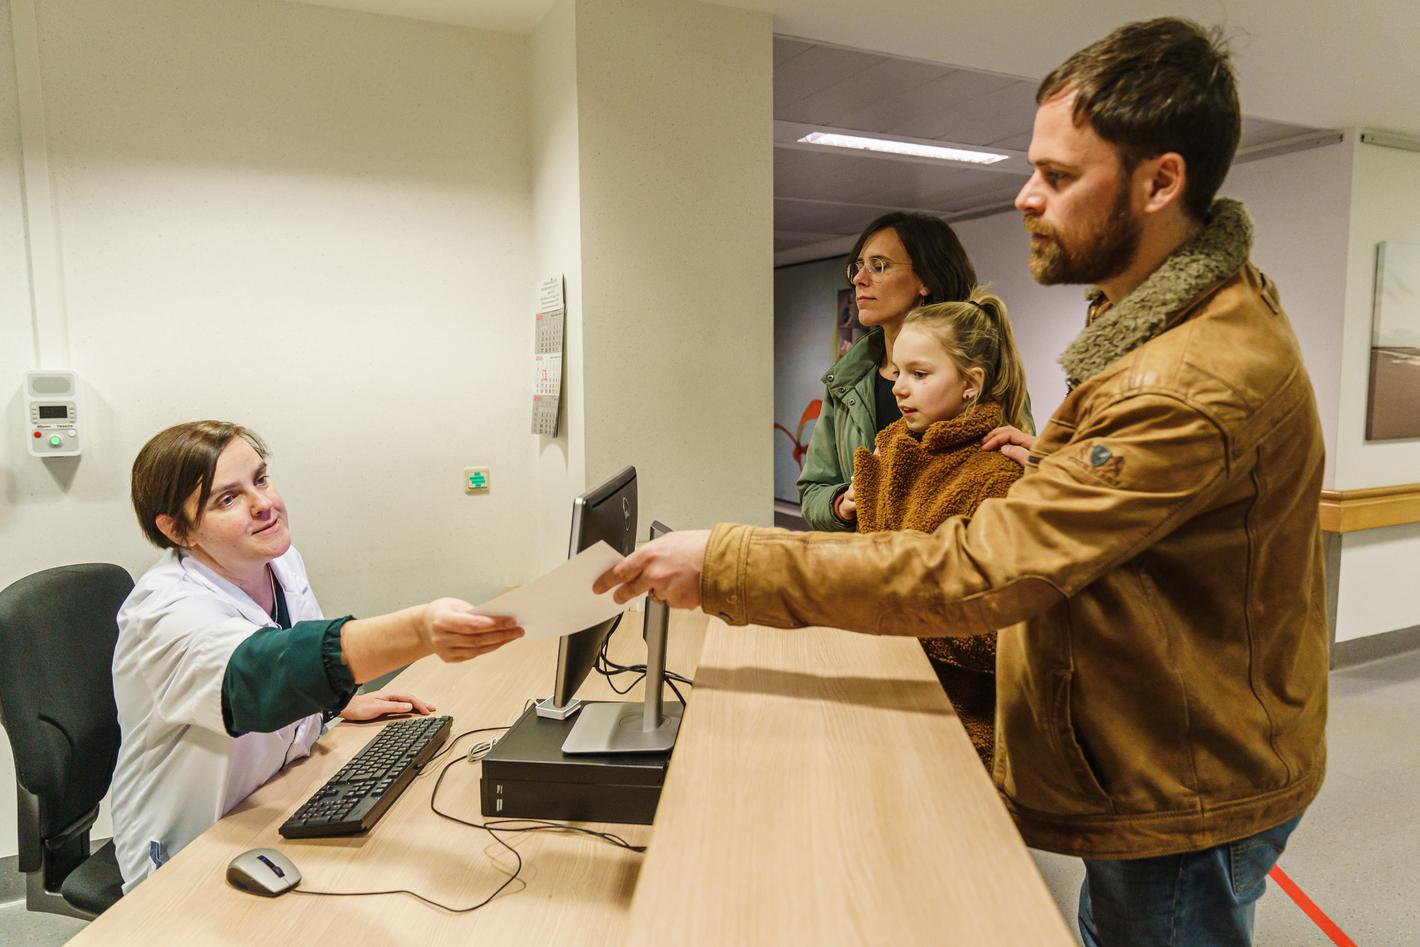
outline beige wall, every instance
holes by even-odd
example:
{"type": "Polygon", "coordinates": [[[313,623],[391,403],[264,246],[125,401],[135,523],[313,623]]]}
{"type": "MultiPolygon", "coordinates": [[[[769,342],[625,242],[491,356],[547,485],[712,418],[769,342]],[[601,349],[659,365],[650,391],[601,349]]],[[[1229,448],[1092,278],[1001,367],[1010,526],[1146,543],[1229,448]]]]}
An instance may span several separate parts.
{"type": "Polygon", "coordinates": [[[536,529],[530,538],[538,563],[551,564],[568,552],[569,511],[572,499],[586,488],[586,411],[583,346],[581,169],[580,164],[575,0],[559,0],[530,36],[531,88],[531,163],[533,182],[534,257],[538,281],[545,276],[563,276],[565,304],[564,371],[558,436],[529,438],[536,446],[536,492],[532,500],[536,514],[536,529]]]}
{"type": "Polygon", "coordinates": [[[765,525],[772,523],[772,36],[769,16],[681,0],[588,0],[577,5],[577,57],[581,170],[587,472],[589,482],[600,481],[629,463],[637,465],[643,522],[655,517],[675,528],[705,527],[723,519],[765,525]]]}

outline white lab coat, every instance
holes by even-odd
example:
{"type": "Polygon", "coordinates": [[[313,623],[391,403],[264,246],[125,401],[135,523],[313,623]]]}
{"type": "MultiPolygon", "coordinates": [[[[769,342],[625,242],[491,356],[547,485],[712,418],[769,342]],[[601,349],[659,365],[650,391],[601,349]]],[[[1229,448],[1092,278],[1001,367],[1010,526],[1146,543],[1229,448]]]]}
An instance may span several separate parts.
{"type": "MultiPolygon", "coordinates": [[[[142,576],[118,613],[119,634],[113,662],[114,687],[122,738],[112,789],[114,841],[126,893],[157,867],[152,856],[170,857],[283,768],[286,762],[308,755],[321,730],[321,715],[315,714],[272,733],[247,733],[233,739],[225,730],[220,696],[228,661],[238,645],[261,628],[277,626],[270,616],[241,590],[192,557],[170,549],[142,576]]],[[[271,563],[274,574],[285,592],[291,623],[323,618],[295,547],[271,563]]]]}

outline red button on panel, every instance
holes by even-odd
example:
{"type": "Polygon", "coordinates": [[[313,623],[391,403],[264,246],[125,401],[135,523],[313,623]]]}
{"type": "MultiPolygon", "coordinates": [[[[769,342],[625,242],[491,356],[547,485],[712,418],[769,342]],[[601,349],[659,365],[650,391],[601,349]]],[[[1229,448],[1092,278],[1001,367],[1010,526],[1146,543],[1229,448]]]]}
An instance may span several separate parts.
{"type": "Polygon", "coordinates": [[[42,437],[42,435],[40,431],[35,431],[33,436],[38,439],[38,438],[42,437]]]}

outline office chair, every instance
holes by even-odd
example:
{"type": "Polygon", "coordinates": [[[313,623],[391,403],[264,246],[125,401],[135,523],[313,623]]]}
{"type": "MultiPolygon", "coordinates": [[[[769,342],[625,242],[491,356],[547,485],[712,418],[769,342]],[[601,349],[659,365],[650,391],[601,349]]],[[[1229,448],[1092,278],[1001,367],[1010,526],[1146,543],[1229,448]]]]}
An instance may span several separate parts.
{"type": "Polygon", "coordinates": [[[17,772],[19,869],[26,874],[26,909],[92,919],[119,899],[122,881],[112,841],[91,855],[89,833],[114,772],[121,740],[110,670],[117,637],[116,614],[134,585],[126,570],[110,564],[83,564],[49,569],[18,580],[0,592],[0,720],[10,740],[17,772]]]}

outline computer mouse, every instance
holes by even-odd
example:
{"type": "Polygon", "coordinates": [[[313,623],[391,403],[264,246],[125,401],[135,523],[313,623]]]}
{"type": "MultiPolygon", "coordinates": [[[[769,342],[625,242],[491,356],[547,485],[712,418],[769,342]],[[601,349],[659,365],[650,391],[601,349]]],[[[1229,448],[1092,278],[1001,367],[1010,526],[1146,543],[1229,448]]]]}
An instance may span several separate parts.
{"type": "Polygon", "coordinates": [[[296,887],[301,880],[300,872],[287,856],[274,849],[253,849],[236,856],[228,865],[226,876],[229,883],[242,890],[268,897],[280,895],[296,887]]]}

